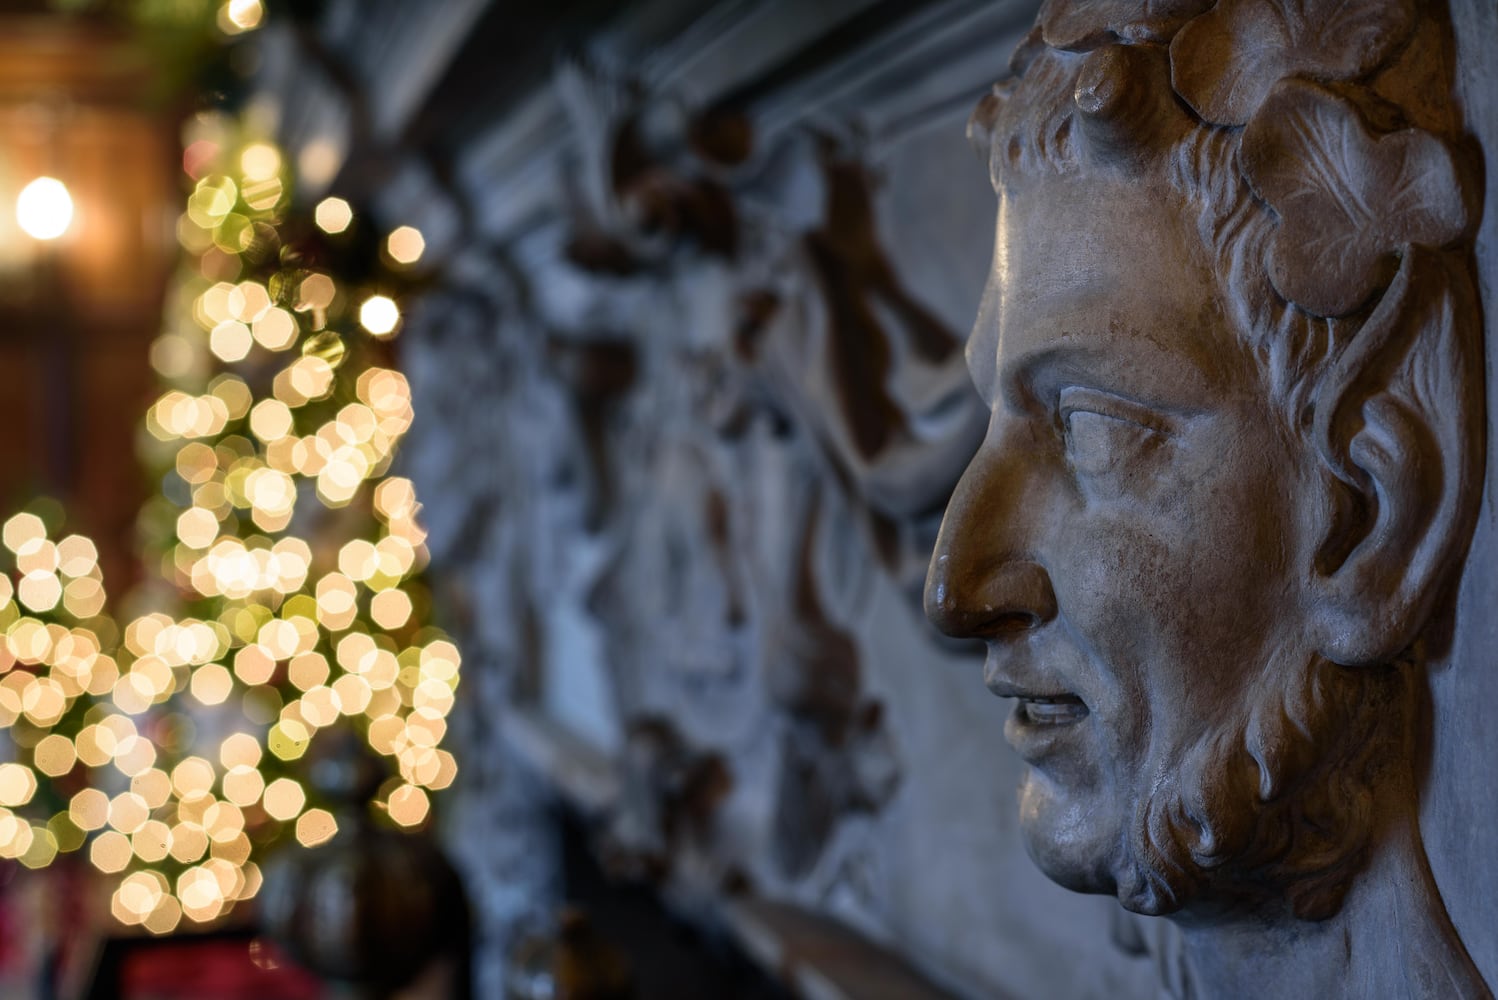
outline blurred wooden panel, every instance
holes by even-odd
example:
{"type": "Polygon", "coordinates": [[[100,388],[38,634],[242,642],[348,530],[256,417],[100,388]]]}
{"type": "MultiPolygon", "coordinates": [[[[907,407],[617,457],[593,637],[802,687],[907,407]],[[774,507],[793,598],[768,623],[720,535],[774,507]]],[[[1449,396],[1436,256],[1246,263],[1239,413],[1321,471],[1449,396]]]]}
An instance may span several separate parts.
{"type": "Polygon", "coordinates": [[[96,536],[110,589],[117,593],[134,571],[129,550],[134,518],[146,491],[134,454],[135,429],[158,388],[148,360],[150,343],[160,327],[164,283],[175,261],[174,218],[180,200],[177,125],[139,102],[149,79],[128,38],[110,26],[77,17],[0,17],[0,365],[6,370],[8,389],[0,398],[0,517],[42,492],[66,503],[70,529],[96,536]],[[45,248],[20,232],[15,219],[15,198],[27,182],[45,174],[65,182],[76,205],[73,225],[65,236],[45,248]]]}

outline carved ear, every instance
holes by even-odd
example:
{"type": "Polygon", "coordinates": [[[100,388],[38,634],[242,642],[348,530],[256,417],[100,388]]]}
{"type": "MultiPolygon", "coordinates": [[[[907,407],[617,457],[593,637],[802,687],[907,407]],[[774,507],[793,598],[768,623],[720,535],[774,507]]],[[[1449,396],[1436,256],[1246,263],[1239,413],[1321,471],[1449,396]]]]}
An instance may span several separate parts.
{"type": "Polygon", "coordinates": [[[1314,437],[1325,461],[1355,498],[1363,516],[1334,527],[1317,561],[1314,597],[1320,652],[1335,662],[1350,666],[1388,663],[1414,643],[1457,574],[1469,542],[1480,493],[1485,423],[1475,309],[1469,279],[1441,254],[1418,246],[1406,246],[1398,274],[1375,310],[1323,380],[1315,402],[1314,437]]]}

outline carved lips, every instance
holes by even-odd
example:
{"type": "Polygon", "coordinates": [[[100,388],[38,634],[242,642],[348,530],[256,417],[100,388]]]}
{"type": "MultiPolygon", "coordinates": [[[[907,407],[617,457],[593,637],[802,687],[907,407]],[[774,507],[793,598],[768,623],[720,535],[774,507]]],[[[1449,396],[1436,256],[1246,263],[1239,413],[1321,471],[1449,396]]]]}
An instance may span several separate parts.
{"type": "Polygon", "coordinates": [[[1089,710],[1079,697],[1072,695],[1020,697],[1018,707],[1024,714],[1027,721],[1035,725],[1065,725],[1081,721],[1089,715],[1089,710]]]}
{"type": "Polygon", "coordinates": [[[1049,684],[1022,684],[995,677],[990,671],[985,683],[990,691],[1001,698],[1013,699],[1017,702],[1005,726],[1005,738],[1021,757],[1031,764],[1036,764],[1056,749],[1056,743],[1090,716],[1090,709],[1078,695],[1049,684]]]}

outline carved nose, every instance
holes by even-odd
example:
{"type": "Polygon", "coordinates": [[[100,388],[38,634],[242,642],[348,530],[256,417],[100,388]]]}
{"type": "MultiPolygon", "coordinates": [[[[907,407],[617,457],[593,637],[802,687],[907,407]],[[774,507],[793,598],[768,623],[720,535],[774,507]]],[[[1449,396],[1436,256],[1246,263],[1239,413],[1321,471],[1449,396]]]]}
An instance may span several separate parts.
{"type": "Polygon", "coordinates": [[[952,637],[991,639],[1035,629],[1054,619],[1057,613],[1056,599],[1048,574],[1038,563],[1023,559],[1009,559],[986,567],[939,548],[929,570],[925,595],[926,616],[942,632],[952,637]]]}

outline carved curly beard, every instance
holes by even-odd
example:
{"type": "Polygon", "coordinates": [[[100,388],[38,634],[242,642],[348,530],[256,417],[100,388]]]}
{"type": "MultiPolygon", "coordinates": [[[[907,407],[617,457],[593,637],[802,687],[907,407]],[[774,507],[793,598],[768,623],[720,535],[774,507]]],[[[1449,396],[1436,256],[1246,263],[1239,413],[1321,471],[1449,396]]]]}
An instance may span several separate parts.
{"type": "Polygon", "coordinates": [[[1411,710],[1411,663],[1372,668],[1347,668],[1317,657],[1285,684],[1281,673],[1270,668],[1231,724],[1218,728],[1178,756],[1169,781],[1139,802],[1124,846],[1128,856],[1117,887],[1120,900],[1131,911],[1164,916],[1200,899],[1251,904],[1259,900],[1285,899],[1299,919],[1322,920],[1338,912],[1352,878],[1365,864],[1373,831],[1373,788],[1391,755],[1402,748],[1411,710]]]}

